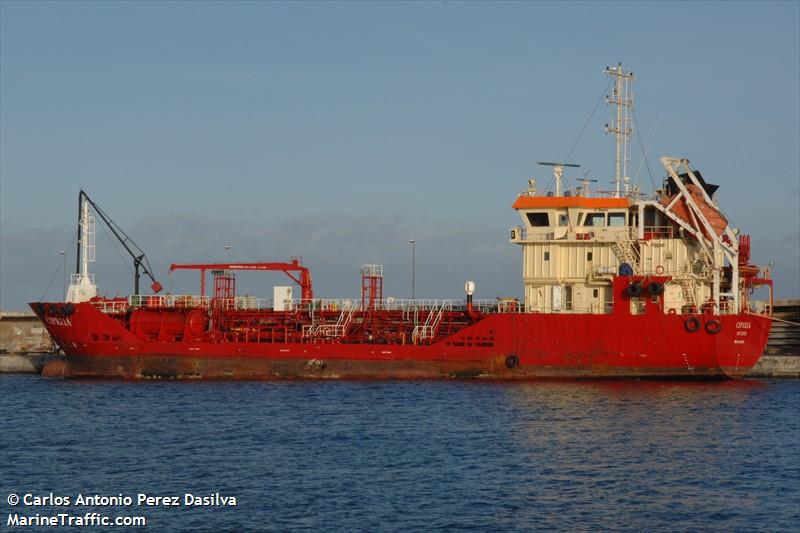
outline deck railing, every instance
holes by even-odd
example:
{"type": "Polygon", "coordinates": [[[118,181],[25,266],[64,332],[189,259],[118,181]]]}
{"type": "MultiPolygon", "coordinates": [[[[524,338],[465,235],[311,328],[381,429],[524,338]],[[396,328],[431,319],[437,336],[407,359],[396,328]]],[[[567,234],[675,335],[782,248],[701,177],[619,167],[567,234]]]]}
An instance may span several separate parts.
{"type": "MultiPolygon", "coordinates": [[[[189,308],[220,309],[235,311],[262,310],[274,309],[273,299],[239,296],[232,298],[214,298],[209,296],[189,295],[132,295],[125,299],[102,300],[91,303],[101,311],[110,314],[122,313],[134,308],[164,308],[185,309],[189,308]]],[[[386,298],[375,302],[375,309],[389,311],[429,311],[433,309],[466,310],[466,304],[463,300],[447,299],[404,299],[386,298]]],[[[331,311],[342,311],[361,307],[361,299],[315,299],[311,301],[293,300],[287,310],[291,312],[296,310],[331,311]]],[[[513,299],[474,300],[473,308],[483,313],[520,313],[525,311],[524,306],[519,300],[513,299]]]]}
{"type": "Polygon", "coordinates": [[[673,227],[669,226],[646,226],[643,228],[644,238],[645,240],[658,239],[670,239],[674,237],[673,227]]]}
{"type": "MultiPolygon", "coordinates": [[[[108,314],[122,314],[130,310],[139,308],[170,309],[221,309],[229,311],[273,310],[273,300],[244,296],[222,299],[196,295],[139,295],[121,299],[100,300],[91,302],[99,311],[108,314]]],[[[576,307],[565,305],[558,309],[549,306],[533,306],[526,308],[522,301],[514,299],[485,299],[473,301],[472,310],[485,314],[510,313],[579,314],[610,314],[613,309],[613,303],[609,302],[576,307]]],[[[353,315],[363,312],[360,299],[315,299],[311,301],[294,300],[286,312],[303,312],[310,313],[335,311],[341,313],[340,317],[342,321],[334,325],[325,325],[330,331],[313,332],[314,334],[337,335],[346,330],[353,315]]],[[[400,311],[411,314],[426,313],[433,311],[467,311],[466,302],[462,300],[446,299],[398,299],[388,298],[375,302],[375,309],[385,311],[400,311]]],[[[737,313],[732,300],[723,300],[717,313],[725,315],[737,313]]],[[[636,311],[638,315],[644,312],[644,306],[642,301],[642,308],[636,311]]],[[[696,308],[692,312],[704,312],[696,308]]]]}

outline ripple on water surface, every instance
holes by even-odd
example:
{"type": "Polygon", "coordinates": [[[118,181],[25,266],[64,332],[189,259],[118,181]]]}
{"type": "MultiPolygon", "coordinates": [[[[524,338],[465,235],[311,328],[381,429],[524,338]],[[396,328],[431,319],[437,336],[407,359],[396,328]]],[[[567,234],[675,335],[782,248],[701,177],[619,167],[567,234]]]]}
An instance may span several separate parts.
{"type": "MultiPolygon", "coordinates": [[[[797,530],[800,522],[800,385],[797,381],[696,383],[630,382],[495,383],[460,381],[186,383],[168,382],[54,381],[28,376],[0,376],[0,404],[3,414],[0,441],[0,487],[4,493],[106,494],[235,494],[238,508],[145,508],[150,531],[337,530],[519,530],[546,529],[797,530]]],[[[136,514],[139,508],[118,508],[121,514],[136,514]]],[[[4,519],[11,509],[4,500],[4,519]]]]}

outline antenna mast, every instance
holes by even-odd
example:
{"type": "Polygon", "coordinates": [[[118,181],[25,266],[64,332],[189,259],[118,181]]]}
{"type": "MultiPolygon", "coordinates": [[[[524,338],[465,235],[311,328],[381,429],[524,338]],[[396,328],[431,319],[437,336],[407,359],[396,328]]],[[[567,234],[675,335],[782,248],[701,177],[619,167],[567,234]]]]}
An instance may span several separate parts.
{"type": "Polygon", "coordinates": [[[79,229],[77,247],[77,260],[76,273],[71,276],[71,282],[68,288],[66,301],[76,303],[87,301],[96,296],[97,288],[94,282],[94,276],[89,273],[89,263],[95,262],[95,218],[90,214],[88,196],[87,198],[81,189],[79,196],[79,212],[78,223],[79,229]]]}
{"type": "Polygon", "coordinates": [[[617,67],[606,67],[605,74],[615,78],[614,88],[611,96],[606,96],[606,103],[616,105],[616,115],[613,127],[606,124],[605,129],[606,133],[615,133],[615,197],[620,197],[624,182],[624,191],[626,196],[630,191],[630,179],[629,175],[630,159],[630,142],[633,129],[629,112],[633,106],[633,96],[632,83],[635,78],[632,72],[623,68],[622,64],[618,63],[617,67]]]}

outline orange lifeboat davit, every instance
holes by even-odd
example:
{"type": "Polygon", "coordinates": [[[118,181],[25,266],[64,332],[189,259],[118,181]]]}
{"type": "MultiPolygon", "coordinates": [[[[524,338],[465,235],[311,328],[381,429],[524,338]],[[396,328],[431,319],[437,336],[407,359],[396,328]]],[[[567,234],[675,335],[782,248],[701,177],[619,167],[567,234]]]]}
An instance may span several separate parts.
{"type": "MultiPolygon", "coordinates": [[[[700,191],[696,185],[690,183],[685,185],[688,192],[694,202],[705,217],[714,231],[716,235],[708,235],[705,227],[700,226],[706,238],[713,239],[722,235],[728,226],[728,220],[715,206],[707,201],[705,195],[700,191]]],[[[693,225],[692,216],[686,198],[678,193],[664,197],[659,201],[665,207],[670,206],[673,213],[682,219],[688,224],[693,225]]]]}

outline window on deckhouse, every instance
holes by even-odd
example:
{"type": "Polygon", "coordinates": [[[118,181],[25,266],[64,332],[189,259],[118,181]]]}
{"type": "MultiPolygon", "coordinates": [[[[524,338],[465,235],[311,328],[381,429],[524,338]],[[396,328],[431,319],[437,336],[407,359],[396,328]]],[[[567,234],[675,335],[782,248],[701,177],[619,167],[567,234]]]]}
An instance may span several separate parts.
{"type": "Polygon", "coordinates": [[[549,220],[548,213],[544,212],[535,212],[531,213],[527,213],[527,217],[529,224],[533,227],[545,227],[549,226],[549,220]]]}
{"type": "Polygon", "coordinates": [[[610,213],[608,216],[608,226],[613,227],[625,227],[625,218],[626,218],[624,213],[610,213]]]}
{"type": "Polygon", "coordinates": [[[584,226],[599,227],[605,226],[605,213],[587,213],[584,222],[584,226]]]}

